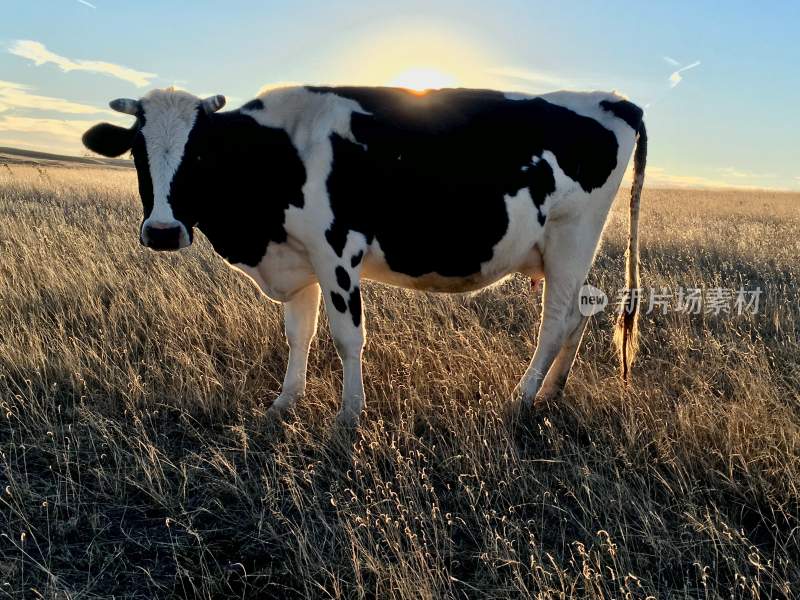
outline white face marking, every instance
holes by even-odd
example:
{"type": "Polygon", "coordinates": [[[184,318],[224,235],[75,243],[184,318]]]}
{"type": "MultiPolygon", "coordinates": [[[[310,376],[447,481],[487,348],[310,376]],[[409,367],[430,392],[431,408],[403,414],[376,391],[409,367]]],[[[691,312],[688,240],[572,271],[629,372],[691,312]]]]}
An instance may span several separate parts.
{"type": "Polygon", "coordinates": [[[166,90],[155,90],[142,99],[145,121],[142,131],[147,151],[154,194],[152,211],[143,224],[143,232],[146,227],[161,228],[180,226],[182,230],[181,237],[181,248],[189,244],[189,237],[185,227],[175,219],[172,209],[168,202],[171,183],[183,159],[185,147],[196,118],[199,99],[185,92],[166,90]]]}

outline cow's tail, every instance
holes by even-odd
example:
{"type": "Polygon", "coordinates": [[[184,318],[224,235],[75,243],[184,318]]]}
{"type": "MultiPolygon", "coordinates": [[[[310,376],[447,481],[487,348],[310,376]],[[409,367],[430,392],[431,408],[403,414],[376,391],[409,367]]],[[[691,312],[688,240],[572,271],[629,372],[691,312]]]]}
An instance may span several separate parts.
{"type": "Polygon", "coordinates": [[[614,342],[619,352],[622,380],[627,383],[631,366],[638,348],[638,319],[640,290],[639,271],[639,236],[638,232],[640,203],[644,180],[647,150],[647,137],[644,121],[641,121],[638,128],[636,146],[634,157],[634,168],[629,211],[629,233],[626,260],[626,288],[620,313],[615,327],[614,342]]]}

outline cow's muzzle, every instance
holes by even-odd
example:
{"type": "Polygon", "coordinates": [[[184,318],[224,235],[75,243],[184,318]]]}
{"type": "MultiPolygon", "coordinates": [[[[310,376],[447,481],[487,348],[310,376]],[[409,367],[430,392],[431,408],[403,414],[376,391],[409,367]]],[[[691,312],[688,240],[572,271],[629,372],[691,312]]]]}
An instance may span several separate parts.
{"type": "Polygon", "coordinates": [[[144,223],[141,230],[140,240],[142,244],[153,250],[160,251],[174,251],[187,247],[192,243],[189,234],[184,225],[178,222],[171,223],[144,223]]]}

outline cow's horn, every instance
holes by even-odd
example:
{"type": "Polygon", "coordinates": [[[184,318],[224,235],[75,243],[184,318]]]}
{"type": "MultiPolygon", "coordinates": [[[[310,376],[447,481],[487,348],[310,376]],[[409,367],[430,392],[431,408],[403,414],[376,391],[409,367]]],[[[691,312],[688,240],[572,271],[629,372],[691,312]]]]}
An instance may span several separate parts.
{"type": "Polygon", "coordinates": [[[120,98],[111,101],[109,104],[110,108],[115,111],[135,116],[140,108],[140,102],[137,100],[125,98],[120,98]]]}
{"type": "Polygon", "coordinates": [[[222,95],[215,95],[207,98],[202,101],[202,105],[205,111],[210,114],[215,112],[221,109],[225,105],[226,101],[225,97],[222,95]]]}

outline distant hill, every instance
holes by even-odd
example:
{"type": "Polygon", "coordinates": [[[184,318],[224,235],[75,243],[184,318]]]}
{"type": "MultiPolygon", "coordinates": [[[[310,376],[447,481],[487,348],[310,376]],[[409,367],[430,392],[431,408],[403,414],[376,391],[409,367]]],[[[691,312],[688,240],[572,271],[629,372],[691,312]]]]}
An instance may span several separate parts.
{"type": "Polygon", "coordinates": [[[133,161],[128,159],[113,159],[98,157],[84,157],[53,154],[42,152],[6,147],[0,147],[0,165],[4,164],[15,165],[66,166],[90,166],[120,168],[133,168],[133,161]]]}

